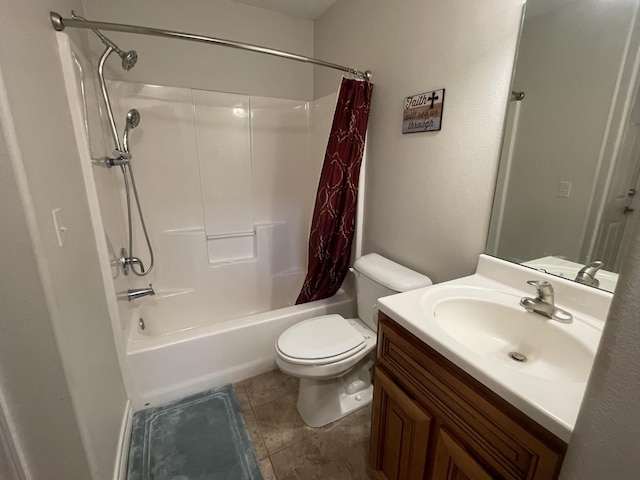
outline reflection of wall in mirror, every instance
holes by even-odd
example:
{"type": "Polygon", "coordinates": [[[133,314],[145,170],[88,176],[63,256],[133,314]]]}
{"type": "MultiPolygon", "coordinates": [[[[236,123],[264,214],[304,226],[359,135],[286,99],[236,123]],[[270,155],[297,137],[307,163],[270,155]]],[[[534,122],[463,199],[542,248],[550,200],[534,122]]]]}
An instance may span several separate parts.
{"type": "MultiPolygon", "coordinates": [[[[502,227],[504,218],[504,214],[509,188],[509,182],[507,181],[510,177],[512,163],[516,142],[520,111],[522,103],[512,99],[507,110],[504,132],[503,144],[499,161],[499,167],[489,229],[487,248],[487,253],[496,254],[501,251],[500,246],[500,242],[502,238],[502,227]]],[[[502,257],[508,260],[518,261],[518,259],[513,259],[502,257]]]]}
{"type": "Polygon", "coordinates": [[[524,261],[549,255],[560,255],[575,260],[579,259],[596,175],[611,107],[615,99],[616,87],[635,10],[634,2],[621,2],[617,5],[593,0],[577,2],[565,0],[547,8],[530,8],[524,22],[513,88],[525,92],[517,127],[517,136],[512,153],[509,173],[501,164],[501,174],[508,178],[508,188],[504,194],[503,209],[494,207],[494,219],[502,217],[500,228],[491,227],[488,250],[503,258],[524,261]],[[559,186],[562,181],[572,182],[569,198],[559,197],[559,186]]]}

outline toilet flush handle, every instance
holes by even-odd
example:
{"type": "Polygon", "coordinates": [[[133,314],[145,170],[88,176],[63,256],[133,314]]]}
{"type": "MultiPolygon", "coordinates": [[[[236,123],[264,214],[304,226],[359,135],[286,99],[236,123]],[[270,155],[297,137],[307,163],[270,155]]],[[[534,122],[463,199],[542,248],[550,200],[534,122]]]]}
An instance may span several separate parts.
{"type": "Polygon", "coordinates": [[[359,272],[352,267],[349,267],[349,272],[353,274],[354,274],[355,277],[358,277],[360,275],[359,272]]]}

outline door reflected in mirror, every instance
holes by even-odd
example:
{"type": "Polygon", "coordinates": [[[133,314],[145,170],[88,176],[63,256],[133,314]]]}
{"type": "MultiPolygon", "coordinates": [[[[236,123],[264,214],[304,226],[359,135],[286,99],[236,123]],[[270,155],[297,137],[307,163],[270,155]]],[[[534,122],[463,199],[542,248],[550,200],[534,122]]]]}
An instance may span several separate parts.
{"type": "Polygon", "coordinates": [[[638,0],[527,0],[506,122],[487,248],[487,253],[586,284],[612,291],[637,219],[640,164],[640,100],[637,94],[640,57],[640,26],[638,22],[638,0]]]}

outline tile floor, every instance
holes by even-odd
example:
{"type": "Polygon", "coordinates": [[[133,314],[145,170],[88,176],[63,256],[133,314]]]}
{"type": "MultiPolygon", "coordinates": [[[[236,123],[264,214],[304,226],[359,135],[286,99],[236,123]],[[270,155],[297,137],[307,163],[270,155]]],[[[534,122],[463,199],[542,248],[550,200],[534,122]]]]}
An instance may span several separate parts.
{"type": "Polygon", "coordinates": [[[374,478],[369,472],[367,467],[371,410],[369,406],[325,427],[312,429],[304,424],[296,409],[298,379],[287,376],[275,370],[238,383],[234,386],[260,465],[264,480],[369,480],[374,478]]]}

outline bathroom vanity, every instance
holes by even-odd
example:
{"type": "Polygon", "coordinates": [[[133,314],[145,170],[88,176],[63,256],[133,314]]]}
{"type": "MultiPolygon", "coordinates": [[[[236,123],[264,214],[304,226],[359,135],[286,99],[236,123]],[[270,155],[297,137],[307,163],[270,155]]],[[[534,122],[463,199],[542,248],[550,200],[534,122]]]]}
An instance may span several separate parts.
{"type": "Polygon", "coordinates": [[[370,465],[380,479],[495,479],[556,479],[567,444],[529,418],[451,362],[414,336],[385,314],[380,313],[378,352],[375,379],[370,465]]]}
{"type": "Polygon", "coordinates": [[[611,294],[532,271],[526,268],[483,255],[479,260],[477,274],[438,285],[380,299],[377,354],[375,372],[372,429],[369,463],[376,477],[381,480],[410,479],[528,479],[537,480],[557,478],[587,382],[611,294]],[[536,296],[525,283],[532,279],[551,282],[556,288],[556,304],[573,314],[573,322],[564,324],[524,310],[518,303],[522,296],[536,296]],[[519,352],[526,358],[521,363],[510,355],[519,352]]]}

